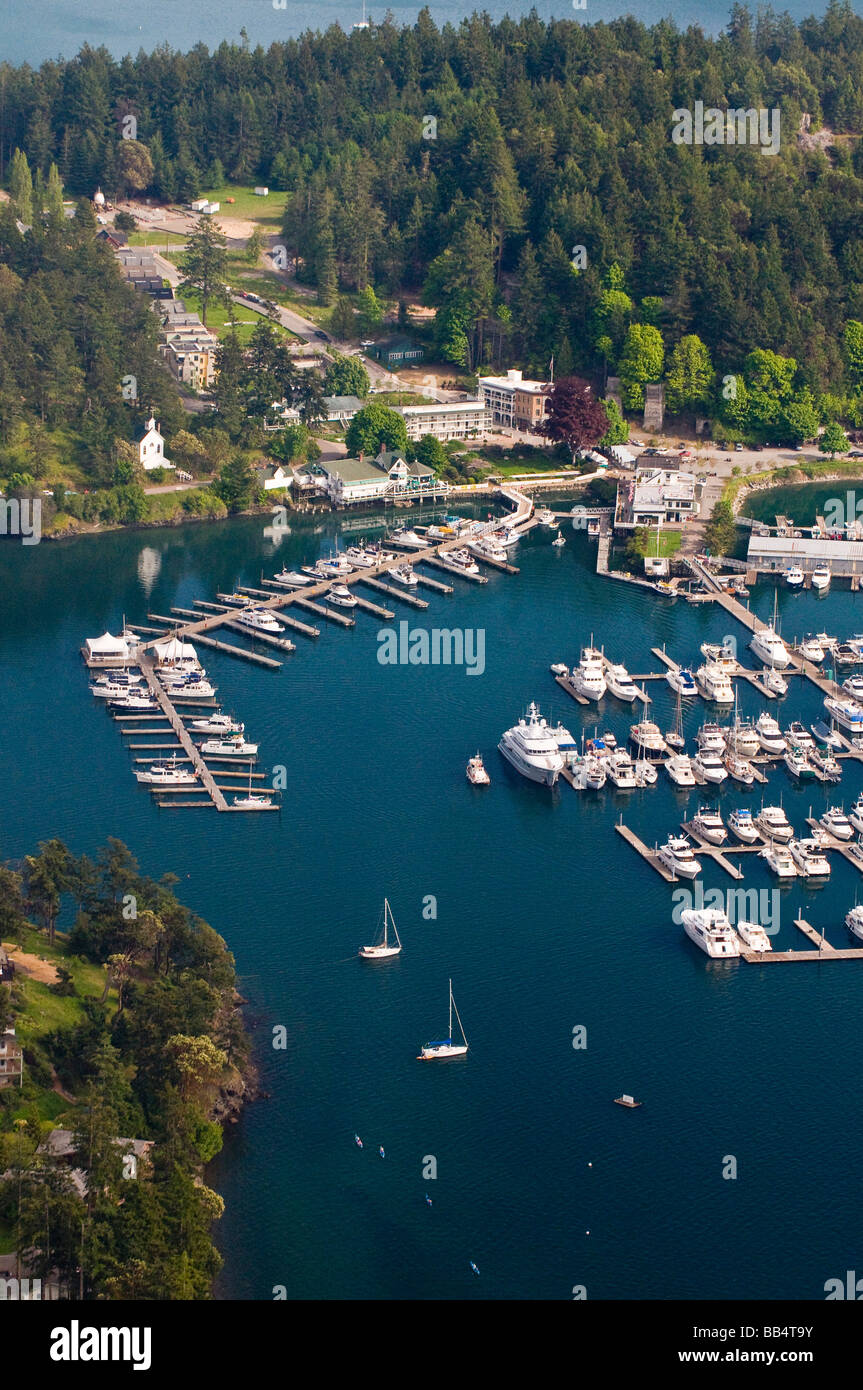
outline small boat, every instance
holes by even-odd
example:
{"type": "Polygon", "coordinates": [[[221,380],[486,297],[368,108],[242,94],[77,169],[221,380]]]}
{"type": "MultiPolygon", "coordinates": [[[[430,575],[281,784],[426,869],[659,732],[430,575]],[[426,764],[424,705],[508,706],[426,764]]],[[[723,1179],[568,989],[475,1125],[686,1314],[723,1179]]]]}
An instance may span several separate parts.
{"type": "Polygon", "coordinates": [[[806,660],[815,664],[820,664],[825,659],[825,652],[823,648],[816,638],[812,636],[806,636],[802,641],[798,649],[801,656],[806,660]]]}
{"type": "Polygon", "coordinates": [[[665,741],[669,748],[680,751],[684,750],[686,746],[686,740],[683,733],[682,706],[682,696],[678,690],[675,713],[675,721],[673,729],[665,733],[665,741]]]}
{"type": "Polygon", "coordinates": [[[782,843],[786,843],[792,839],[794,833],[782,806],[762,806],[761,810],[755,818],[755,824],[766,839],[782,843]]]}
{"type": "Polygon", "coordinates": [[[638,697],[639,692],[625,665],[618,663],[606,663],[604,674],[607,688],[616,698],[630,703],[638,697]]]}
{"type": "Polygon", "coordinates": [[[691,844],[685,836],[677,836],[670,834],[666,843],[657,849],[657,859],[678,878],[694,879],[701,871],[701,864],[695,857],[691,844]]]}
{"type": "Polygon", "coordinates": [[[705,698],[714,703],[725,705],[734,704],[734,689],[729,675],[719,664],[705,663],[696,672],[698,687],[705,698]]]}
{"type": "Polygon", "coordinates": [[[732,753],[728,752],[723,760],[723,764],[729,776],[735,781],[750,787],[755,781],[755,774],[751,762],[732,753]]]}
{"type": "Polygon", "coordinates": [[[808,753],[815,747],[814,740],[811,734],[800,721],[793,721],[785,734],[786,744],[795,745],[808,753]]]}
{"type": "Polygon", "coordinates": [[[759,853],[772,871],[780,878],[797,878],[797,870],[794,860],[786,847],[771,840],[759,853]]]}
{"type": "Polygon", "coordinates": [[[198,779],[198,773],[178,764],[175,756],[168,760],[156,761],[147,770],[135,770],[135,776],[139,783],[158,786],[171,787],[176,787],[195,784],[198,779]]]}
{"type": "Polygon", "coordinates": [[[449,983],[449,1026],[447,1038],[443,1040],[429,1043],[422,1046],[417,1060],[443,1060],[466,1055],[468,1051],[468,1046],[457,1008],[454,1004],[451,979],[449,983]],[[462,1038],[462,1043],[453,1042],[452,1033],[452,1017],[454,1011],[462,1038]]]}
{"type": "Polygon", "coordinates": [[[637,1108],[641,1106],[642,1102],[627,1094],[624,1094],[619,1097],[614,1099],[614,1103],[629,1108],[637,1108]]]}
{"type": "Polygon", "coordinates": [[[634,765],[635,776],[639,787],[650,786],[655,785],[658,779],[658,774],[655,766],[647,758],[643,749],[642,749],[634,765]]]}
{"type": "Polygon", "coordinates": [[[358,600],[350,591],[346,586],[338,584],[332,586],[324,597],[331,603],[336,606],[348,608],[352,608],[357,606],[358,600]]]}
{"type": "Polygon", "coordinates": [[[784,578],[788,587],[796,589],[803,586],[805,577],[802,568],[793,564],[785,572],[784,578]]]}
{"type": "Polygon", "coordinates": [[[605,765],[608,777],[618,790],[629,790],[636,789],[639,785],[637,770],[625,749],[614,749],[607,759],[605,765]]]}
{"type": "Polygon", "coordinates": [[[818,747],[808,754],[809,760],[814,770],[821,773],[824,778],[833,782],[841,781],[842,771],[841,765],[832,752],[826,748],[818,747]]]}
{"type": "Polygon", "coordinates": [[[849,820],[853,827],[859,834],[863,834],[863,793],[861,793],[848,815],[849,820]]]}
{"type": "Polygon", "coordinates": [[[385,897],[383,912],[383,927],[381,940],[378,944],[360,947],[358,954],[362,959],[376,960],[390,958],[399,954],[402,948],[389,904],[385,897]],[[396,945],[391,944],[389,940],[389,930],[391,926],[396,945]]]}
{"type": "Polygon", "coordinates": [[[760,837],[754,822],[751,811],[747,808],[739,808],[730,813],[728,821],[728,826],[735,838],[745,844],[756,844],[760,837]]]}
{"type": "Polygon", "coordinates": [[[479,753],[470,759],[467,765],[466,774],[469,781],[474,785],[490,785],[490,777],[484,766],[482,758],[479,753]]]}
{"type": "Polygon", "coordinates": [[[309,576],[312,581],[320,582],[324,576],[321,570],[316,566],[301,566],[301,573],[307,576],[309,576]]]}
{"type": "Polygon", "coordinates": [[[692,828],[699,836],[710,844],[718,846],[724,843],[727,838],[727,831],[718,810],[712,810],[706,807],[701,807],[693,818],[692,828]]]}
{"type": "Polygon", "coordinates": [[[134,685],[111,679],[106,680],[100,680],[90,685],[89,689],[92,695],[97,698],[102,698],[107,700],[124,698],[140,692],[138,688],[134,685]]]}
{"type": "Polygon", "coordinates": [[[258,752],[258,744],[247,742],[241,733],[220,738],[216,738],[205,741],[201,746],[201,754],[222,757],[255,757],[258,752]]]}
{"type": "Polygon", "coordinates": [[[843,841],[849,841],[853,839],[855,829],[841,807],[830,807],[819,817],[819,823],[822,827],[836,838],[843,841]]]}
{"type": "Polygon", "coordinates": [[[684,753],[675,753],[665,761],[664,766],[670,778],[677,786],[689,788],[697,785],[693,772],[690,758],[684,753]]]}
{"type": "Polygon", "coordinates": [[[828,726],[824,720],[817,720],[810,726],[813,736],[820,744],[834,752],[842,751],[844,744],[843,739],[837,733],[833,725],[828,726]]]}
{"type": "Polygon", "coordinates": [[[476,1276],[480,1276],[480,1271],[476,1264],[472,1261],[469,1262],[472,1271],[476,1276]]]}
{"type": "Polygon", "coordinates": [[[755,730],[761,749],[770,754],[783,754],[786,749],[786,741],[782,734],[778,722],[765,712],[759,715],[755,725],[755,730]]]}
{"type": "Polygon", "coordinates": [[[666,679],[671,688],[683,698],[696,698],[699,692],[695,679],[689,669],[683,667],[673,666],[666,671],[666,679]]]}
{"type": "Polygon", "coordinates": [[[345,555],[338,553],[322,558],[317,563],[317,571],[327,577],[340,577],[349,574],[352,568],[351,564],[345,555]]]}
{"type": "Polygon", "coordinates": [[[313,582],[312,578],[306,574],[295,571],[282,570],[280,573],[274,576],[274,582],[287,587],[303,587],[313,582]]]}
{"type": "Polygon", "coordinates": [[[736,924],[736,930],[743,942],[749,949],[761,952],[772,951],[772,943],[765,929],[758,924],[745,921],[741,921],[736,924]]]}
{"type": "Polygon", "coordinates": [[[782,697],[786,695],[788,690],[787,682],[777,669],[770,667],[765,667],[762,672],[762,681],[767,690],[777,697],[782,697]]]}
{"type": "Polygon", "coordinates": [[[766,625],[755,632],[749,644],[755,655],[770,667],[784,669],[790,664],[791,658],[787,646],[777,631],[778,590],[774,596],[774,612],[772,624],[766,625]]]}
{"type": "Polygon", "coordinates": [[[705,751],[724,753],[726,749],[725,735],[721,727],[714,723],[704,723],[696,734],[695,740],[699,749],[705,751]]]}
{"type": "Polygon", "coordinates": [[[507,564],[506,550],[495,542],[492,537],[485,537],[468,543],[467,549],[474,557],[480,560],[492,561],[501,564],[507,564]]]}
{"type": "Polygon", "coordinates": [[[812,588],[820,592],[824,592],[829,588],[831,581],[831,571],[828,565],[822,563],[817,565],[812,572],[811,580],[812,588]]]}
{"type": "Polygon", "coordinates": [[[549,669],[556,676],[566,676],[569,672],[569,668],[563,663],[552,663],[549,669]]]}
{"type": "Polygon", "coordinates": [[[192,721],[189,726],[190,731],[200,733],[223,734],[244,734],[245,725],[224,714],[215,713],[210,716],[192,721]]]}
{"type": "Polygon", "coordinates": [[[382,1145],[379,1148],[379,1155],[383,1160],[385,1157],[385,1151],[382,1145]]]}
{"type": "Polygon", "coordinates": [[[856,701],[863,701],[863,677],[859,676],[852,676],[842,682],[842,690],[856,701]]]}
{"type": "Polygon", "coordinates": [[[738,663],[730,645],[703,642],[700,647],[700,652],[704,656],[706,663],[719,666],[723,670],[730,675],[736,674],[738,670],[738,663]]]}
{"type": "Polygon", "coordinates": [[[363,1143],[360,1137],[355,1133],[354,1140],[357,1147],[361,1149],[363,1148],[363,1143]]]}
{"type": "Polygon", "coordinates": [[[706,781],[719,785],[727,779],[728,773],[724,765],[722,754],[713,750],[700,748],[693,760],[693,765],[695,772],[700,774],[706,781]]]}
{"type": "Polygon", "coordinates": [[[813,838],[799,839],[794,839],[790,842],[788,848],[792,858],[797,866],[799,874],[806,878],[826,878],[830,876],[831,868],[829,861],[823,851],[823,847],[820,839],[813,838]]]}
{"type": "Polygon", "coordinates": [[[389,577],[405,587],[411,588],[418,586],[418,579],[412,568],[408,565],[403,564],[391,568],[388,572],[389,577]]]}
{"type": "Polygon", "coordinates": [[[111,698],[108,702],[111,708],[126,709],[137,711],[149,711],[159,708],[158,701],[148,696],[127,694],[117,698],[111,698]]]}
{"type": "Polygon", "coordinates": [[[814,777],[815,770],[805,752],[796,745],[791,745],[785,752],[783,760],[787,768],[792,775],[799,779],[814,777]]]}
{"type": "Polygon", "coordinates": [[[710,908],[684,910],[680,916],[685,932],[694,943],[711,958],[735,958],[740,956],[740,945],[725,912],[720,909],[710,908]]]}
{"type": "Polygon", "coordinates": [[[234,796],[233,801],[234,807],[241,810],[250,811],[262,810],[271,808],[274,804],[273,798],[249,791],[247,794],[234,796]]]}
{"type": "Polygon", "coordinates": [[[464,573],[475,575],[479,575],[479,568],[467,549],[459,548],[446,552],[439,552],[439,558],[446,563],[448,567],[464,573]]]}
{"type": "Polygon", "coordinates": [[[558,535],[552,542],[552,546],[557,548],[565,546],[566,542],[564,537],[562,535],[558,535]]]}
{"type": "Polygon", "coordinates": [[[425,1201],[428,1206],[432,1206],[433,1202],[431,1198],[426,1194],[425,1197],[425,1201]]]}
{"type": "Polygon", "coordinates": [[[237,613],[233,620],[239,624],[252,630],[277,634],[283,632],[283,625],[277,621],[275,617],[266,610],[258,608],[249,608],[237,613]]]}
{"type": "Polygon", "coordinates": [[[863,907],[856,906],[849,910],[844,919],[845,924],[852,933],[858,938],[863,939],[863,907]]]}

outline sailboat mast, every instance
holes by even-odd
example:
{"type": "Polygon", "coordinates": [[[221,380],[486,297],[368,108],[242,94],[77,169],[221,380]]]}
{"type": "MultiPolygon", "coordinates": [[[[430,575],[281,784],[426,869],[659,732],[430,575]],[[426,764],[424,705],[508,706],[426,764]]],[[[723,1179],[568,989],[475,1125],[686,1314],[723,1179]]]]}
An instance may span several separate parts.
{"type": "Polygon", "coordinates": [[[388,946],[388,922],[389,906],[388,901],[385,897],[384,926],[384,939],[383,944],[385,948],[388,946]]]}
{"type": "Polygon", "coordinates": [[[453,1001],[451,979],[449,981],[449,1021],[448,1037],[451,1042],[452,1036],[452,1017],[453,1001]]]}

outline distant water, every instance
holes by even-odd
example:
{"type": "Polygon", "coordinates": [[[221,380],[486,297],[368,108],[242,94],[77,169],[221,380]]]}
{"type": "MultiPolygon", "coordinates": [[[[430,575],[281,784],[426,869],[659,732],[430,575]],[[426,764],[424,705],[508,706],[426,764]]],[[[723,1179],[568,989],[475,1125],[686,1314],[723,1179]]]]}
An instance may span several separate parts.
{"type": "MultiPolygon", "coordinates": [[[[0,545],[1,853],[17,857],[51,834],[90,854],[112,833],[129,843],[148,873],[177,872],[181,897],[223,933],[235,953],[269,1098],[249,1108],[208,1175],[228,1203],[218,1236],[226,1258],[219,1296],[269,1300],[282,1284],[290,1297],[570,1299],[577,1283],[593,1298],[814,1298],[863,1257],[863,1217],[855,1186],[860,1151],[848,1104],[858,1090],[863,968],[854,963],[763,967],[709,962],[671,921],[672,892],[613,831],[619,815],[651,844],[679,824],[688,800],[665,780],[641,794],[546,792],[519,779],[496,751],[499,737],[534,696],[579,736],[599,722],[624,739],[632,714],[609,696],[596,715],[563,696],[547,671],[551,660],[573,660],[591,635],[635,672],[655,670],[654,644],[691,663],[702,640],[747,635],[714,607],[672,603],[595,576],[590,543],[570,531],[560,552],[537,532],[518,548],[519,573],[431,598],[426,615],[396,605],[412,624],[484,628],[487,671],[378,665],[376,618],[361,613],[352,632],[325,627],[317,643],[302,639],[279,673],[204,652],[226,710],[235,710],[261,745],[263,766],[288,769],[282,818],[156,810],[131,777],[130,757],[108,715],[89,697],[78,649],[84,638],[144,617],[311,559],[332,542],[334,518],[296,525],[276,557],[259,518],[37,546],[0,545]],[[449,975],[471,1047],[467,1063],[436,1067],[415,1062],[418,1045],[445,1029],[449,975]],[[385,893],[391,902],[405,952],[388,966],[363,966],[354,953],[372,935],[385,893]],[[490,789],[470,788],[463,768],[479,747],[493,778],[490,789]],[[611,1104],[625,1090],[646,1102],[632,1113],[611,1104]],[[287,1027],[287,1051],[272,1050],[272,1029],[287,1027]],[[572,1048],[575,1026],[587,1026],[587,1051],[572,1048]],[[738,1179],[722,1180],[726,1155],[737,1157],[738,1179]],[[422,1178],[429,1155],[437,1159],[437,1180],[422,1178]],[[436,920],[422,917],[427,897],[436,898],[436,920]]],[[[863,886],[852,866],[838,861],[828,887],[784,889],[779,947],[805,946],[791,921],[799,912],[844,945],[843,915],[863,886]]],[[[837,589],[823,599],[780,591],[783,632],[860,630],[862,598],[837,589]]],[[[820,787],[797,792],[783,769],[770,778],[796,826],[829,800],[820,787]]],[[[778,717],[815,719],[821,703],[813,689],[794,687],[778,717]]],[[[863,769],[851,765],[834,797],[848,806],[863,786],[863,769]]],[[[670,691],[654,682],[655,716],[663,728],[672,720],[670,691]]],[[[775,887],[760,860],[747,858],[745,887],[775,887]]],[[[752,599],[762,617],[772,612],[773,587],[759,586],[752,599]]],[[[724,811],[762,795],[723,790],[724,811]]],[[[703,882],[726,889],[733,882],[712,866],[703,882]]],[[[707,715],[701,702],[686,716],[689,734],[707,715]]],[[[753,714],[763,702],[743,687],[743,711],[753,714]]]]}
{"type": "MultiPolygon", "coordinates": [[[[183,52],[202,42],[212,50],[224,41],[240,43],[240,29],[245,28],[252,46],[269,44],[338,23],[346,32],[361,15],[361,0],[321,0],[314,4],[289,0],[285,9],[275,9],[271,0],[149,0],[148,5],[117,5],[116,0],[56,0],[40,9],[38,26],[33,24],[33,12],[28,0],[0,0],[5,15],[2,57],[9,62],[34,64],[63,55],[70,59],[84,43],[104,46],[117,57],[165,44],[183,52]]],[[[475,6],[454,0],[436,0],[430,11],[437,26],[457,25],[476,8],[498,21],[507,15],[518,18],[534,8],[542,19],[567,18],[590,24],[630,14],[649,26],[670,15],[681,29],[698,24],[708,33],[718,33],[727,23],[731,5],[716,6],[701,0],[687,0],[671,5],[668,0],[639,0],[631,4],[610,0],[587,0],[586,8],[576,10],[562,0],[495,0],[475,6]]],[[[389,9],[397,24],[413,24],[422,5],[379,2],[366,5],[369,17],[380,23],[389,9]]],[[[824,0],[792,0],[776,7],[798,20],[811,13],[824,13],[824,0]]]]}
{"type": "Polygon", "coordinates": [[[815,525],[816,516],[825,512],[826,507],[835,513],[835,502],[839,502],[850,518],[856,515],[857,502],[861,502],[860,513],[863,514],[863,490],[858,479],[851,476],[824,481],[775,488],[751,494],[742,508],[744,514],[773,526],[777,515],[786,515],[799,526],[815,525]]]}

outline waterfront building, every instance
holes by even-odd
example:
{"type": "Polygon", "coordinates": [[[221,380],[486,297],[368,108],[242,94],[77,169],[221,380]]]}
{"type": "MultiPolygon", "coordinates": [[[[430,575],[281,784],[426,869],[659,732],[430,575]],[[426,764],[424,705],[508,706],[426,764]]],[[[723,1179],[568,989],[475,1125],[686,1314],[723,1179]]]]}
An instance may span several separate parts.
{"type": "Polygon", "coordinates": [[[684,522],[698,512],[698,485],[694,474],[658,468],[637,468],[634,476],[621,479],[618,484],[614,524],[616,528],[627,529],[684,522]]]}
{"type": "Polygon", "coordinates": [[[395,336],[373,344],[368,348],[368,354],[382,363],[391,370],[402,365],[419,363],[424,358],[424,347],[414,339],[404,336],[395,336]]]}
{"type": "Polygon", "coordinates": [[[428,434],[440,440],[463,439],[484,436],[489,425],[489,412],[484,400],[480,398],[461,401],[423,405],[394,407],[395,411],[404,418],[409,440],[418,440],[428,434]]]}
{"type": "Polygon", "coordinates": [[[528,431],[537,431],[548,412],[548,403],[553,387],[548,383],[525,379],[521,370],[509,369],[504,377],[479,377],[480,398],[488,413],[488,423],[528,431]]]}
{"type": "Polygon", "coordinates": [[[425,498],[445,497],[451,488],[448,482],[437,477],[433,470],[415,461],[410,463],[397,451],[382,451],[376,458],[348,458],[319,461],[316,465],[324,479],[324,490],[334,506],[338,507],[378,500],[419,500],[425,498]]]}
{"type": "Polygon", "coordinates": [[[798,565],[807,574],[817,566],[827,564],[834,575],[854,576],[863,574],[863,543],[859,540],[799,537],[779,534],[760,534],[753,531],[748,545],[747,562],[749,567],[756,570],[783,572],[793,564],[798,565]]]}

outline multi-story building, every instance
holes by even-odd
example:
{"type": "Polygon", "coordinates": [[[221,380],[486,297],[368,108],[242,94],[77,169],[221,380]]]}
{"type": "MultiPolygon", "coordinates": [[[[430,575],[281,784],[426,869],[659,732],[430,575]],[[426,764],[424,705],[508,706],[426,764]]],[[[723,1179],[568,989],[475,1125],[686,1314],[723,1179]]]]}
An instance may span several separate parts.
{"type": "Polygon", "coordinates": [[[489,423],[527,431],[536,431],[548,412],[548,402],[552,389],[551,384],[525,379],[522,372],[516,369],[509,369],[504,377],[479,377],[480,399],[484,402],[489,416],[489,423]]]}
{"type": "Polygon", "coordinates": [[[424,405],[395,407],[396,412],[404,417],[408,438],[415,441],[426,435],[431,435],[440,440],[461,439],[479,437],[485,434],[489,418],[488,409],[483,399],[424,405]]]}
{"type": "Polygon", "coordinates": [[[0,1088],[11,1085],[21,1085],[23,1081],[23,1049],[16,1041],[15,1028],[7,1028],[0,1037],[0,1088]]]}
{"type": "Polygon", "coordinates": [[[346,458],[331,460],[320,459],[314,466],[318,475],[322,475],[324,489],[334,506],[345,506],[377,500],[401,500],[431,497],[445,497],[451,488],[448,482],[437,477],[431,469],[417,462],[408,462],[398,451],[382,451],[376,458],[346,458]]]}
{"type": "Polygon", "coordinates": [[[656,468],[648,469],[640,468],[633,476],[619,480],[614,526],[622,529],[680,523],[696,514],[698,502],[696,476],[689,473],[656,468]]]}

